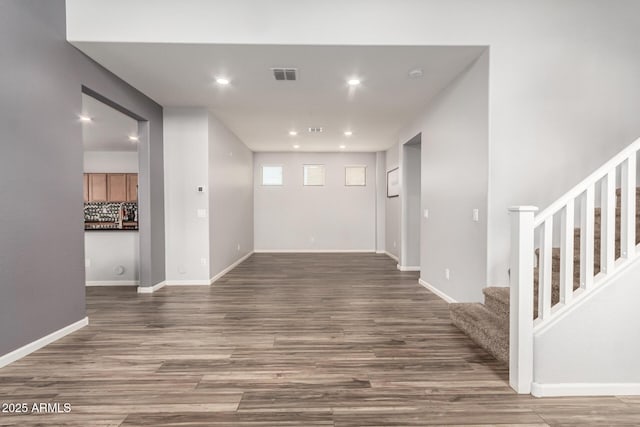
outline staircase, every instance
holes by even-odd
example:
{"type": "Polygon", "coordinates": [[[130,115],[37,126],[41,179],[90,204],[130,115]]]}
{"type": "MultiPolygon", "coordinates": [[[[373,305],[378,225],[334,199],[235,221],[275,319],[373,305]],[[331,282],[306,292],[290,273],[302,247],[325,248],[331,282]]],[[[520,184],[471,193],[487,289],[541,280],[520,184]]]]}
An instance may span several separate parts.
{"type": "MultiPolygon", "coordinates": [[[[508,364],[509,360],[510,287],[488,287],[483,289],[484,303],[460,303],[450,304],[450,316],[452,323],[464,332],[477,344],[484,349],[499,361],[508,364]]],[[[551,306],[553,307],[560,302],[561,248],[553,247],[551,258],[551,306]]],[[[593,273],[595,277],[601,270],[601,261],[602,219],[601,208],[594,208],[593,253],[593,273]]],[[[573,237],[573,290],[580,289],[581,228],[574,228],[573,237]]],[[[621,251],[621,191],[619,187],[616,192],[615,223],[615,247],[614,260],[620,259],[621,251]]],[[[538,319],[539,303],[539,269],[536,265],[534,269],[533,302],[533,319],[538,319]]],[[[635,240],[636,244],[640,243],[640,186],[636,189],[635,206],[635,240]]],[[[540,249],[535,249],[536,264],[539,264],[540,249]]]]}

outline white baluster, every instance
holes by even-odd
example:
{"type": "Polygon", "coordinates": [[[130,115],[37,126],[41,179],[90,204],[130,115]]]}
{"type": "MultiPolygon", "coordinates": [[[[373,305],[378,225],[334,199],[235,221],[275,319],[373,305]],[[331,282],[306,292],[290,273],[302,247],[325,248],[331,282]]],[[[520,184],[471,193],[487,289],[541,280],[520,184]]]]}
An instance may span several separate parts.
{"type": "Polygon", "coordinates": [[[573,296],[574,268],[574,205],[575,207],[574,199],[570,199],[567,203],[566,207],[561,211],[561,232],[560,263],[560,303],[567,304],[571,302],[573,296]]]}
{"type": "Polygon", "coordinates": [[[594,189],[591,184],[586,190],[585,194],[581,199],[581,237],[580,260],[580,283],[582,288],[587,289],[591,288],[593,283],[594,251],[594,189]]]}
{"type": "Polygon", "coordinates": [[[529,206],[510,207],[511,229],[510,287],[510,328],[509,379],[510,385],[517,393],[526,394],[530,393],[533,376],[533,263],[534,241],[534,214],[538,208],[529,206]]]}
{"type": "Polygon", "coordinates": [[[615,168],[606,175],[603,181],[601,192],[601,238],[600,269],[602,273],[608,273],[613,271],[615,256],[615,208],[616,204],[615,195],[615,168]]]}
{"type": "Polygon", "coordinates": [[[551,313],[552,276],[552,255],[553,217],[551,216],[544,221],[542,227],[540,251],[541,259],[539,270],[538,293],[538,318],[542,320],[548,319],[551,313]]]}
{"type": "Polygon", "coordinates": [[[635,250],[636,229],[635,226],[636,208],[635,204],[636,192],[636,155],[634,151],[626,161],[622,163],[621,170],[621,256],[627,258],[633,255],[635,250]]]}

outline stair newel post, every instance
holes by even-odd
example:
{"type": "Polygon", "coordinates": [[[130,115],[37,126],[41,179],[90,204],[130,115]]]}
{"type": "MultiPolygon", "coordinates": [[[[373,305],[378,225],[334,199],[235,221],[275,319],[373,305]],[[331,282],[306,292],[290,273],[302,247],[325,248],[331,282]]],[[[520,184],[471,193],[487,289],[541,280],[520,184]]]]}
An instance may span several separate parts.
{"type": "Polygon", "coordinates": [[[509,208],[511,223],[510,289],[509,371],[509,378],[510,386],[517,392],[521,394],[530,394],[533,380],[533,331],[534,239],[534,215],[538,208],[531,206],[518,206],[509,208]]]}

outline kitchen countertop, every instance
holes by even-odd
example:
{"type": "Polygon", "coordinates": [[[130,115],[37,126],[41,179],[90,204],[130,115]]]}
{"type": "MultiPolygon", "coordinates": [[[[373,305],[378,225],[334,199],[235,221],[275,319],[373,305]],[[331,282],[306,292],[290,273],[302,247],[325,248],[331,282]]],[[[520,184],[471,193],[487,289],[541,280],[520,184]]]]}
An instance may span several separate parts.
{"type": "Polygon", "coordinates": [[[91,225],[96,225],[100,224],[109,225],[116,225],[113,223],[107,223],[89,222],[85,222],[85,231],[115,231],[119,232],[124,231],[139,231],[138,224],[134,222],[124,222],[124,228],[111,227],[105,228],[92,228],[91,225]]]}

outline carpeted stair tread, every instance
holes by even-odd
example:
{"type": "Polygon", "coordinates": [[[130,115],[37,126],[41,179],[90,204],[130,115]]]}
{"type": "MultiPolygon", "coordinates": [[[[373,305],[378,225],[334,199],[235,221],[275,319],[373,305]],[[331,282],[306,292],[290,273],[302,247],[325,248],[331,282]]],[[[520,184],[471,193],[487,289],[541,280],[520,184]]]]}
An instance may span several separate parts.
{"type": "Polygon", "coordinates": [[[509,343],[508,320],[501,318],[487,309],[483,304],[477,303],[456,303],[450,305],[450,316],[452,323],[464,332],[477,344],[486,350],[494,357],[498,360],[504,363],[508,363],[509,353],[509,343]]]}
{"type": "Polygon", "coordinates": [[[508,320],[509,314],[509,287],[487,287],[483,289],[484,299],[484,304],[487,309],[500,317],[508,320]]]}
{"type": "MultiPolygon", "coordinates": [[[[509,344],[509,329],[510,291],[509,287],[488,287],[483,290],[485,303],[464,303],[450,304],[450,316],[453,324],[467,334],[470,338],[500,361],[508,363],[509,344]]],[[[552,281],[551,294],[552,306],[559,302],[560,288],[560,248],[552,248],[552,281]]],[[[601,234],[601,208],[594,208],[594,275],[599,273],[600,269],[601,234]]],[[[579,287],[580,271],[580,228],[574,228],[574,249],[573,253],[574,269],[574,290],[579,287]]],[[[621,191],[618,187],[616,192],[615,229],[615,259],[620,258],[621,191]]],[[[640,187],[636,187],[636,244],[640,243],[640,187]]],[[[532,315],[536,319],[538,308],[538,268],[534,267],[534,309],[532,315]]],[[[539,249],[535,249],[535,256],[539,259],[539,249]]],[[[579,222],[574,225],[579,226],[579,222]]]]}

